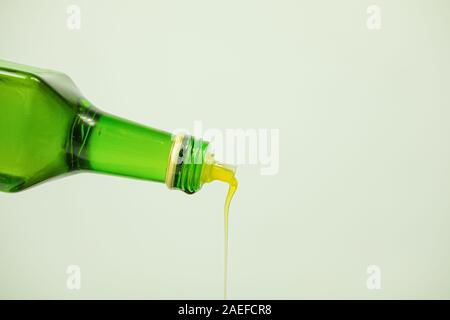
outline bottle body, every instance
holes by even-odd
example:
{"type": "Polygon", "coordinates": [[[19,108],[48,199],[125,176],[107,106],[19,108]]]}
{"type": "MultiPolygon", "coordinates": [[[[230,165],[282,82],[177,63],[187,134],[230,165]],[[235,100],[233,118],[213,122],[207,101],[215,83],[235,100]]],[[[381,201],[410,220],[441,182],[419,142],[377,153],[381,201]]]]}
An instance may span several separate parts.
{"type": "Polygon", "coordinates": [[[207,143],[183,136],[183,141],[174,148],[174,140],[170,133],[138,124],[100,111],[82,96],[71,79],[61,73],[24,66],[0,60],[0,191],[11,192],[20,191],[47,179],[77,171],[84,170],[167,183],[172,188],[177,188],[192,194],[202,186],[200,178],[207,147],[207,143]],[[192,158],[186,159],[186,154],[191,154],[192,158]]]}
{"type": "Polygon", "coordinates": [[[12,192],[21,190],[43,180],[69,172],[70,169],[66,161],[65,145],[66,141],[65,133],[69,131],[75,111],[67,107],[63,99],[34,74],[15,69],[13,65],[0,62],[0,176],[0,190],[12,192]]]}

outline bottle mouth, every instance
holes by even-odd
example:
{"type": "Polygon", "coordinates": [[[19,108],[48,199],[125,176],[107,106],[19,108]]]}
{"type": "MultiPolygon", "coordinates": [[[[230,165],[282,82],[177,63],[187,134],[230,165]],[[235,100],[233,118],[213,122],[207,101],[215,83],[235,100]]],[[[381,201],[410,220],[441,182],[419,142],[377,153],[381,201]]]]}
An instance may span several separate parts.
{"type": "Polygon", "coordinates": [[[196,139],[188,135],[179,134],[174,136],[171,151],[170,151],[165,181],[167,186],[171,189],[178,189],[190,194],[197,192],[202,187],[201,176],[206,156],[208,146],[208,142],[204,141],[200,139],[196,139]]]}
{"type": "Polygon", "coordinates": [[[178,189],[190,194],[197,192],[205,184],[217,180],[232,184],[238,184],[235,178],[236,166],[221,163],[214,159],[214,154],[208,151],[208,142],[196,139],[188,135],[179,134],[174,136],[167,167],[165,182],[169,189],[178,189]]]}

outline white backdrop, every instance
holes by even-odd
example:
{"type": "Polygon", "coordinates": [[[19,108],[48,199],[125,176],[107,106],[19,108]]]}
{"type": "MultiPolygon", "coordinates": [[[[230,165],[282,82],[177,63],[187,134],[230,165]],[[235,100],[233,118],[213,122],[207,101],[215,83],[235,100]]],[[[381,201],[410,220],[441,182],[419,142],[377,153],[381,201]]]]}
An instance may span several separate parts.
{"type": "MultiPolygon", "coordinates": [[[[68,73],[88,99],[103,110],[151,126],[171,131],[181,128],[191,129],[198,119],[206,129],[279,129],[279,170],[276,175],[261,176],[259,165],[245,164],[238,166],[239,187],[230,209],[230,298],[450,298],[450,184],[450,62],[450,3],[446,1],[358,1],[236,1],[120,1],[0,0],[0,58],[13,61],[68,73]],[[80,9],[79,20],[74,20],[72,4],[80,9]]],[[[0,193],[0,298],[223,298],[223,204],[227,186],[213,183],[194,196],[168,190],[164,185],[109,176],[83,174],[55,180],[17,194],[0,193]],[[70,264],[81,269],[81,289],[70,291],[66,284],[70,264]]]]}

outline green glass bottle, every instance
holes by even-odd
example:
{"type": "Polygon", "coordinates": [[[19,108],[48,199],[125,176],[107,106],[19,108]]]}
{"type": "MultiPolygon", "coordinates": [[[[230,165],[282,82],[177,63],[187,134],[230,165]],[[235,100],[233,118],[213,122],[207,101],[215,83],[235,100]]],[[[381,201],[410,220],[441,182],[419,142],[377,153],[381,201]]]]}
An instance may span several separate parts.
{"type": "Polygon", "coordinates": [[[191,137],[178,135],[173,137],[170,133],[148,127],[102,112],[85,99],[68,76],[58,72],[40,69],[0,60],[0,191],[11,192],[20,191],[45,180],[70,173],[84,171],[91,171],[167,183],[169,187],[192,193],[198,191],[204,183],[216,179],[210,175],[212,167],[234,173],[233,169],[215,162],[208,152],[208,143],[191,137]]]}

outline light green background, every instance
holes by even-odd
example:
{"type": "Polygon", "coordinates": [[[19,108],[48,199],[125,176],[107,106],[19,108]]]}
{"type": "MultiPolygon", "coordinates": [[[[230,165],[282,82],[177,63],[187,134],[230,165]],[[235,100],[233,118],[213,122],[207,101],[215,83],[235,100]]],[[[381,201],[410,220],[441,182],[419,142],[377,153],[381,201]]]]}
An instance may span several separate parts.
{"type": "MultiPolygon", "coordinates": [[[[207,128],[280,128],[280,172],[274,176],[260,176],[258,166],[245,165],[238,168],[240,187],[230,209],[230,298],[450,298],[450,35],[450,1],[330,1],[120,1],[0,0],[0,58],[16,62],[63,71],[71,76],[85,95],[101,109],[145,124],[168,130],[191,128],[194,120],[201,120],[207,128]],[[373,3],[382,8],[382,29],[376,32],[366,29],[366,8],[373,3]],[[66,27],[66,7],[72,3],[81,7],[81,29],[73,32],[66,27]],[[381,290],[366,289],[366,268],[373,263],[382,269],[381,290]]],[[[223,242],[222,207],[227,186],[220,184],[210,185],[194,196],[167,190],[165,185],[98,175],[83,174],[49,182],[19,194],[0,194],[0,298],[223,298],[223,242]],[[66,266],[79,264],[82,274],[82,290],[72,292],[66,288],[66,266]]]]}

